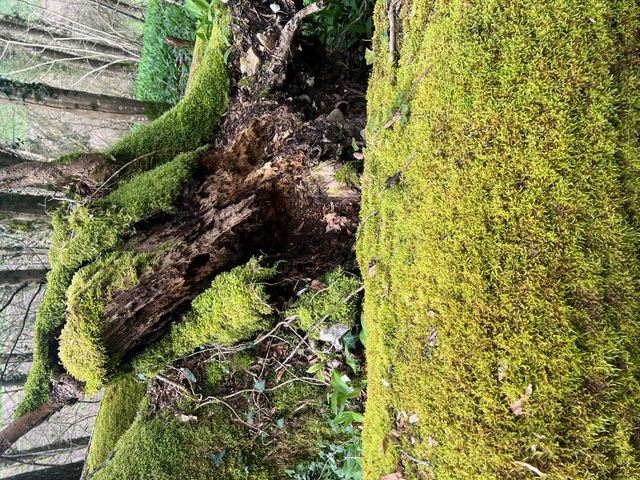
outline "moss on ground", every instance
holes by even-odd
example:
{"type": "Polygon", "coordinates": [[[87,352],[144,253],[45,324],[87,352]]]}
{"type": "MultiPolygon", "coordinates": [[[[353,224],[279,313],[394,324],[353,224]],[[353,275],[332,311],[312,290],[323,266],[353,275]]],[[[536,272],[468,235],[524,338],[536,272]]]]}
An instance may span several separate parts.
{"type": "Polygon", "coordinates": [[[242,479],[265,479],[272,478],[257,456],[243,456],[242,446],[250,440],[242,429],[230,422],[228,412],[221,406],[211,408],[206,416],[198,422],[181,420],[168,412],[152,418],[143,414],[139,416],[131,427],[120,439],[116,447],[116,453],[106,466],[93,476],[93,480],[112,479],[197,480],[215,478],[242,479]]]}
{"type": "Polygon", "coordinates": [[[286,313],[288,317],[295,316],[301,329],[311,334],[313,338],[318,338],[321,330],[327,330],[331,325],[343,324],[351,328],[356,324],[358,311],[359,298],[356,294],[361,285],[360,279],[344,272],[340,267],[333,271],[325,274],[320,277],[317,291],[310,287],[294,304],[286,313]]]}
{"type": "Polygon", "coordinates": [[[640,59],[637,55],[640,8],[635,1],[429,1],[420,0],[404,5],[395,29],[400,29],[397,66],[389,60],[388,17],[384,2],[376,5],[375,61],[368,94],[369,114],[361,228],[357,253],[366,280],[365,319],[367,333],[368,391],[364,436],[365,479],[378,479],[403,463],[406,478],[475,479],[533,478],[528,465],[555,479],[636,479],[640,464],[636,427],[640,424],[640,290],[639,222],[640,160],[638,149],[640,59]],[[401,458],[398,447],[381,448],[400,411],[419,419],[400,439],[402,449],[431,466],[401,458]]]}
{"type": "Polygon", "coordinates": [[[233,345],[268,327],[270,322],[269,317],[272,312],[264,284],[260,284],[275,275],[276,267],[269,268],[260,266],[258,260],[252,259],[245,265],[219,275],[213,281],[211,287],[194,299],[192,303],[192,309],[182,320],[174,325],[171,331],[155,344],[147,349],[134,360],[133,365],[135,370],[146,375],[154,375],[175,359],[192,351],[200,346],[213,343],[224,345],[233,345]]]}
{"type": "Polygon", "coordinates": [[[122,376],[113,380],[106,388],[101,402],[100,409],[94,427],[87,459],[87,470],[90,474],[104,465],[108,457],[114,449],[119,438],[129,429],[135,418],[138,409],[145,393],[145,385],[138,382],[130,376],[122,376]]]}

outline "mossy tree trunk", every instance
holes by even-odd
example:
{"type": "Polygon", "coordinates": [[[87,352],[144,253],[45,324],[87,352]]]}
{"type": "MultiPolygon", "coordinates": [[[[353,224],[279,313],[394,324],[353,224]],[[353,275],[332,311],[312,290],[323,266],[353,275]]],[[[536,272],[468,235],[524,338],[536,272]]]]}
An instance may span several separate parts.
{"type": "Polygon", "coordinates": [[[114,359],[121,359],[156,341],[165,333],[180,313],[187,310],[193,298],[208,287],[215,276],[247,261],[253,256],[267,256],[271,262],[280,262],[284,278],[313,277],[347,262],[352,256],[353,229],[345,228],[328,234],[323,212],[327,205],[334,201],[335,211],[355,227],[359,195],[347,187],[335,184],[330,192],[323,180],[323,175],[333,177],[333,166],[327,165],[314,175],[303,165],[304,149],[282,149],[267,163],[263,159],[273,137],[272,124],[293,119],[281,111],[277,116],[272,112],[252,121],[228,147],[210,152],[201,158],[196,176],[203,179],[190,186],[177,209],[181,212],[148,227],[137,227],[137,233],[122,249],[139,253],[153,251],[162,245],[173,245],[150,271],[142,275],[134,288],[116,292],[106,307],[107,326],[103,334],[103,343],[114,359]]]}

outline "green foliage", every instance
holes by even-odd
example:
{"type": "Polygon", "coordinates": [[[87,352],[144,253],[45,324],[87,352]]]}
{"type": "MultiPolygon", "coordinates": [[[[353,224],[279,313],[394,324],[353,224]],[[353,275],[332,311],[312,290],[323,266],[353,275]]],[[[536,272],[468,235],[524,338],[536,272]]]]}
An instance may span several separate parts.
{"type": "Polygon", "coordinates": [[[156,152],[143,160],[137,161],[134,166],[137,171],[147,170],[174,157],[179,152],[191,151],[207,142],[211,137],[216,124],[225,110],[228,100],[229,81],[223,56],[225,45],[222,35],[222,27],[227,21],[227,16],[221,16],[214,24],[211,38],[193,75],[189,90],[180,103],[149,125],[142,126],[111,147],[108,152],[114,156],[118,164],[124,164],[145,155],[156,152]]]}
{"type": "Polygon", "coordinates": [[[186,87],[192,56],[191,52],[168,44],[166,39],[168,35],[182,40],[195,41],[195,26],[193,20],[177,5],[166,3],[161,0],[148,0],[146,8],[143,41],[143,46],[136,79],[136,98],[156,102],[164,102],[170,104],[176,104],[184,94],[186,87]]]}
{"type": "MultiPolygon", "coordinates": [[[[373,35],[373,19],[372,14],[375,0],[327,0],[324,9],[313,17],[317,25],[306,32],[317,36],[327,46],[347,54],[350,50],[361,43],[363,38],[370,39],[373,35]]],[[[313,4],[315,0],[304,0],[305,5],[313,4]]]]}
{"type": "Polygon", "coordinates": [[[145,374],[154,374],[161,370],[174,359],[190,352],[200,346],[212,343],[230,345],[238,342],[267,327],[270,322],[268,318],[272,311],[269,305],[265,286],[259,283],[266,281],[275,274],[276,268],[261,267],[256,259],[252,259],[245,265],[219,275],[213,281],[211,287],[193,300],[192,309],[182,320],[174,325],[171,332],[154,345],[148,348],[134,361],[134,369],[145,374]]]}
{"type": "MultiPolygon", "coordinates": [[[[184,7],[187,12],[198,21],[196,35],[203,40],[207,41],[210,37],[214,20],[218,17],[222,15],[222,10],[226,9],[223,2],[219,0],[214,0],[210,3],[206,0],[186,0],[184,7]]],[[[222,34],[225,39],[226,44],[225,29],[223,28],[222,34]]]]}
{"type": "Polygon", "coordinates": [[[104,468],[96,472],[92,480],[136,479],[141,480],[208,480],[212,478],[223,478],[231,480],[264,480],[277,478],[263,463],[261,458],[253,451],[243,451],[251,438],[248,432],[230,421],[229,412],[223,406],[217,405],[208,409],[207,413],[197,422],[183,421],[168,412],[151,417],[143,414],[138,416],[129,430],[121,437],[116,446],[115,454],[104,468]]]}
{"type": "Polygon", "coordinates": [[[67,319],[59,339],[59,356],[66,370],[74,377],[87,383],[85,389],[87,393],[95,393],[101,388],[119,359],[110,355],[102,342],[102,335],[106,326],[105,320],[106,306],[116,290],[125,291],[137,284],[138,276],[153,263],[154,254],[142,254],[136,255],[126,252],[115,252],[101,258],[82,268],[75,274],[67,293],[67,319]]]}
{"type": "Polygon", "coordinates": [[[360,183],[359,172],[359,165],[355,162],[348,162],[341,166],[335,173],[335,179],[339,182],[343,183],[350,187],[358,187],[360,183]]]}
{"type": "MultiPolygon", "coordinates": [[[[550,478],[635,479],[640,468],[637,442],[633,440],[640,418],[640,258],[638,251],[640,181],[639,128],[640,59],[636,55],[640,14],[637,3],[625,0],[473,2],[459,1],[414,2],[403,7],[394,27],[404,32],[396,44],[397,62],[389,59],[389,47],[381,33],[374,37],[375,62],[368,94],[367,159],[363,176],[362,223],[356,252],[365,278],[365,321],[367,329],[368,396],[363,437],[365,479],[376,479],[395,470],[401,458],[397,447],[380,448],[402,411],[419,419],[400,440],[400,448],[433,466],[405,461],[405,478],[532,478],[523,464],[534,466],[550,478]],[[397,106],[400,91],[407,106],[407,121],[383,129],[389,110],[397,106]],[[402,181],[389,185],[387,181],[403,171],[402,181]],[[412,446],[410,436],[423,439],[412,446]]],[[[388,15],[384,1],[376,5],[376,32],[388,32],[388,15]]]]}
{"type": "Polygon", "coordinates": [[[351,426],[341,427],[334,425],[335,430],[348,435],[348,439],[344,442],[338,444],[330,443],[321,444],[321,450],[313,462],[302,462],[296,465],[295,470],[284,470],[288,477],[297,480],[358,480],[362,479],[362,443],[360,431],[351,426]]]}
{"type": "Polygon", "coordinates": [[[355,325],[359,299],[358,295],[352,295],[360,286],[360,280],[356,277],[346,274],[340,267],[333,271],[320,277],[319,281],[324,283],[326,287],[317,292],[310,289],[300,297],[286,313],[287,316],[296,316],[299,326],[307,332],[317,337],[321,329],[326,329],[333,324],[344,324],[351,328],[355,325]]]}
{"type": "Polygon", "coordinates": [[[90,474],[104,465],[109,455],[114,449],[119,438],[126,432],[133,422],[140,404],[144,397],[146,387],[129,376],[122,376],[115,379],[106,387],[95,424],[87,459],[87,466],[90,474]]]}

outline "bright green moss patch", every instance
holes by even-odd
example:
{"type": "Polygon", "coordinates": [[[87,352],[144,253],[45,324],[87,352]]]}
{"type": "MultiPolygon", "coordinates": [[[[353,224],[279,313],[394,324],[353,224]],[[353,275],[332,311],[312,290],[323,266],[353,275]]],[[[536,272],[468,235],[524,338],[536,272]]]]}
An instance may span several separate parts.
{"type": "Polygon", "coordinates": [[[184,421],[168,412],[154,417],[140,415],[129,429],[120,439],[116,447],[116,453],[106,466],[94,475],[93,480],[137,479],[196,480],[208,480],[212,478],[239,479],[266,479],[273,478],[262,464],[262,460],[257,454],[243,451],[242,447],[251,440],[248,434],[229,420],[229,412],[220,406],[209,409],[209,413],[199,421],[184,421]]]}
{"type": "Polygon", "coordinates": [[[159,152],[155,155],[138,162],[132,167],[137,171],[147,170],[150,166],[159,164],[174,157],[177,152],[190,151],[206,143],[211,138],[213,131],[226,107],[228,100],[229,81],[223,57],[225,45],[222,38],[221,27],[228,19],[219,17],[214,25],[210,41],[193,75],[188,92],[180,103],[152,123],[132,133],[110,148],[108,152],[113,155],[119,164],[124,164],[132,160],[153,152],[159,152]]]}
{"type": "Polygon", "coordinates": [[[125,214],[133,220],[138,221],[155,212],[166,212],[171,211],[184,186],[190,179],[199,159],[206,148],[206,146],[190,152],[177,155],[173,160],[154,169],[140,174],[134,177],[104,199],[95,203],[99,206],[103,206],[125,214]]]}
{"type": "Polygon", "coordinates": [[[101,403],[99,413],[96,420],[87,459],[89,473],[104,465],[106,460],[115,447],[118,440],[128,429],[134,421],[136,413],[145,393],[145,385],[138,382],[130,376],[124,376],[114,379],[106,388],[101,403]]]}
{"type": "Polygon", "coordinates": [[[639,197],[638,103],[640,75],[638,51],[639,8],[635,1],[559,1],[472,2],[462,1],[415,1],[403,8],[397,67],[389,61],[387,12],[384,3],[377,4],[376,61],[368,95],[369,121],[358,259],[365,274],[365,320],[367,332],[368,394],[364,435],[364,478],[377,480],[403,463],[406,478],[534,478],[526,463],[554,479],[636,479],[640,461],[636,431],[640,421],[639,349],[640,333],[640,272],[637,201],[639,197]],[[381,448],[402,411],[419,419],[400,439],[401,445],[381,448]],[[431,466],[401,458],[400,448],[431,466]],[[389,124],[398,110],[405,118],[389,124]]]}
{"type": "Polygon", "coordinates": [[[97,392],[104,383],[113,367],[120,359],[111,357],[102,342],[102,335],[106,325],[104,317],[108,303],[116,290],[125,291],[137,284],[138,276],[151,266],[154,257],[153,253],[136,255],[129,253],[116,252],[102,258],[79,270],[74,276],[67,293],[67,319],[59,340],[60,347],[59,356],[66,370],[76,378],[85,382],[87,394],[97,392]]]}
{"type": "Polygon", "coordinates": [[[155,374],[176,358],[192,351],[200,346],[211,343],[232,345],[266,328],[270,322],[268,317],[272,312],[266,292],[265,285],[260,284],[275,275],[276,268],[261,267],[255,258],[244,265],[219,275],[214,280],[211,287],[193,300],[192,309],[180,322],[175,324],[170,333],[154,345],[148,348],[134,361],[134,369],[145,374],[155,374]]]}
{"type": "Polygon", "coordinates": [[[318,279],[324,286],[317,291],[311,288],[301,296],[287,313],[287,316],[296,316],[299,327],[317,337],[321,330],[325,329],[334,324],[344,324],[350,328],[355,325],[358,312],[358,304],[359,298],[356,294],[361,285],[360,279],[345,273],[343,269],[339,268],[329,273],[325,274],[318,279]]]}

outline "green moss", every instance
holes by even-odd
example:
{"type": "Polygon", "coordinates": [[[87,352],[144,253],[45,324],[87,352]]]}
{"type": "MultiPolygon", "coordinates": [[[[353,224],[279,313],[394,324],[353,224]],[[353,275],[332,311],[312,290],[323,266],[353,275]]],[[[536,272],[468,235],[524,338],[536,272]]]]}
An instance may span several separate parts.
{"type": "Polygon", "coordinates": [[[317,337],[322,329],[326,329],[333,324],[344,324],[352,328],[356,323],[359,297],[353,294],[360,286],[360,280],[356,277],[347,274],[340,268],[320,277],[319,281],[327,286],[317,292],[310,289],[300,297],[286,314],[288,316],[296,316],[299,326],[307,332],[317,337]]]}
{"type": "Polygon", "coordinates": [[[193,300],[192,309],[180,322],[175,324],[171,331],[156,344],[143,352],[134,362],[134,368],[140,372],[152,375],[161,370],[174,359],[192,351],[198,347],[209,343],[231,345],[249,337],[269,325],[268,316],[273,312],[268,302],[265,286],[259,283],[267,280],[275,274],[275,267],[269,268],[259,266],[258,260],[253,259],[245,265],[219,275],[214,280],[211,287],[193,300]]]}
{"type": "Polygon", "coordinates": [[[113,155],[120,165],[153,152],[159,152],[134,164],[135,171],[144,171],[175,156],[179,152],[190,151],[206,143],[212,136],[214,127],[225,110],[228,100],[229,81],[223,57],[225,45],[222,39],[221,28],[228,18],[218,18],[214,24],[212,36],[191,81],[189,90],[181,102],[152,123],[132,133],[110,148],[108,152],[113,155]]]}
{"type": "Polygon", "coordinates": [[[59,340],[59,356],[66,370],[76,378],[86,382],[86,393],[95,393],[101,388],[120,359],[116,358],[107,351],[102,341],[102,335],[107,325],[105,321],[106,307],[115,291],[125,291],[137,284],[138,276],[152,264],[155,255],[151,253],[135,255],[130,253],[114,252],[80,269],[74,276],[67,293],[67,319],[59,340]]]}
{"type": "Polygon", "coordinates": [[[96,202],[96,205],[116,211],[134,221],[138,221],[155,212],[167,212],[172,210],[177,199],[182,192],[184,186],[190,179],[200,157],[207,147],[205,146],[191,152],[179,154],[171,161],[134,177],[125,183],[104,199],[96,202]]]}
{"type": "Polygon", "coordinates": [[[350,187],[356,187],[360,185],[360,181],[358,169],[358,165],[354,162],[348,162],[340,167],[335,173],[335,179],[339,182],[343,183],[350,187]]]}
{"type": "Polygon", "coordinates": [[[87,467],[90,474],[97,469],[103,466],[109,455],[114,449],[118,440],[128,429],[134,421],[136,413],[145,393],[145,385],[138,382],[130,376],[122,376],[115,379],[106,387],[95,424],[87,459],[87,467]]]}
{"type": "Polygon", "coordinates": [[[181,420],[167,413],[152,418],[144,415],[139,416],[131,427],[120,439],[116,447],[116,452],[106,467],[95,473],[93,480],[115,479],[194,480],[208,480],[212,478],[265,480],[277,478],[263,462],[254,449],[245,449],[251,438],[249,433],[231,422],[228,410],[221,406],[213,406],[198,422],[181,420]]]}
{"type": "Polygon", "coordinates": [[[66,307],[66,298],[65,293],[73,275],[72,271],[63,267],[59,267],[51,270],[47,275],[47,289],[42,302],[36,313],[36,323],[33,342],[33,363],[24,388],[25,395],[16,410],[15,417],[19,416],[34,410],[47,401],[51,388],[49,379],[58,363],[56,340],[64,321],[64,314],[66,307]]]}
{"type": "MultiPolygon", "coordinates": [[[[275,409],[275,415],[284,418],[290,416],[297,409],[303,405],[308,404],[313,407],[317,407],[321,400],[326,389],[325,387],[300,381],[289,383],[268,393],[270,406],[275,409]]],[[[283,377],[282,382],[286,381],[291,377],[305,377],[307,374],[303,371],[293,371],[283,377]]],[[[275,378],[270,378],[268,384],[276,384],[275,378]]]]}
{"type": "Polygon", "coordinates": [[[524,478],[534,475],[521,464],[527,462],[552,478],[634,479],[640,467],[638,444],[633,439],[640,420],[639,372],[640,262],[638,252],[639,157],[638,139],[640,76],[637,33],[640,23],[638,4],[631,1],[551,1],[475,2],[457,1],[414,1],[403,10],[403,35],[397,46],[398,64],[391,63],[385,38],[389,19],[383,2],[376,7],[375,63],[368,94],[369,116],[361,227],[357,252],[365,277],[365,322],[367,331],[368,395],[364,435],[365,479],[378,479],[403,462],[406,478],[524,478]],[[401,411],[419,416],[411,435],[422,440],[413,445],[403,435],[401,448],[432,466],[402,460],[397,447],[380,448],[401,411]],[[534,393],[521,407],[528,415],[515,415],[510,405],[524,396],[530,384],[534,393]],[[407,120],[382,128],[403,104],[407,120]]]}

